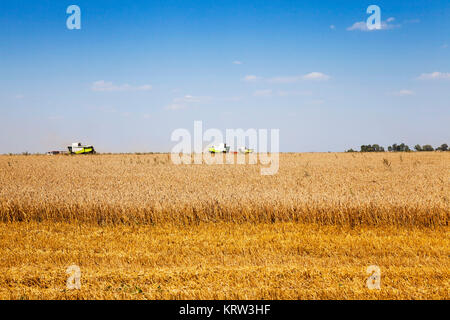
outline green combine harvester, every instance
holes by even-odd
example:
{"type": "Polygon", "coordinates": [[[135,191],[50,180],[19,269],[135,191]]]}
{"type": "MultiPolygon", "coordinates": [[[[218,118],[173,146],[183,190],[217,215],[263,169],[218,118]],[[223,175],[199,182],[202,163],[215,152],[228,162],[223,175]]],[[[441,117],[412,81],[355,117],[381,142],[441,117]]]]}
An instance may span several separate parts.
{"type": "Polygon", "coordinates": [[[78,142],[76,143],[72,143],[72,145],[70,146],[68,146],[69,154],[94,154],[95,152],[95,150],[93,146],[91,145],[82,145],[82,144],[78,142]]]}

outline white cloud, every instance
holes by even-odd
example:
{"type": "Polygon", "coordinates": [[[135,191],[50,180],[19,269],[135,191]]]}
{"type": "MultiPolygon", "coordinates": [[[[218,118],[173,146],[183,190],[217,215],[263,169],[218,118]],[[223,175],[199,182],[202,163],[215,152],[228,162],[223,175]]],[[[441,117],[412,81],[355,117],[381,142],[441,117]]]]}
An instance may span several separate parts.
{"type": "Polygon", "coordinates": [[[146,85],[142,85],[135,88],[139,91],[148,91],[152,90],[152,86],[147,84],[146,85]]]}
{"type": "Polygon", "coordinates": [[[103,80],[99,80],[99,81],[94,82],[91,87],[92,91],[101,92],[114,92],[135,91],[148,91],[152,90],[152,86],[147,84],[139,86],[132,86],[128,84],[119,85],[115,85],[111,82],[107,82],[103,80]]]}
{"type": "Polygon", "coordinates": [[[346,29],[348,31],[360,30],[361,31],[369,31],[369,28],[368,30],[366,22],[362,21],[358,22],[356,22],[351,26],[346,29]]]}
{"type": "Polygon", "coordinates": [[[272,96],[272,91],[273,93],[272,89],[267,89],[263,90],[258,90],[253,93],[254,96],[257,97],[268,97],[272,96]]]}
{"type": "Polygon", "coordinates": [[[182,97],[174,98],[172,104],[169,105],[165,107],[165,109],[170,110],[179,110],[188,108],[190,105],[195,104],[199,104],[211,102],[212,98],[208,96],[193,96],[189,94],[182,97]]]}
{"type": "Polygon", "coordinates": [[[336,29],[335,25],[330,25],[330,27],[329,25],[330,29],[335,30],[336,29]]]}
{"type": "Polygon", "coordinates": [[[381,30],[386,30],[393,29],[401,27],[401,25],[399,24],[393,24],[389,23],[392,22],[396,19],[392,17],[390,19],[389,17],[386,21],[382,21],[381,24],[381,30]]]}
{"type": "Polygon", "coordinates": [[[415,92],[411,90],[403,89],[402,90],[395,92],[394,91],[394,95],[401,96],[410,96],[415,94],[415,92]]]}
{"type": "Polygon", "coordinates": [[[418,79],[423,80],[431,80],[446,79],[450,79],[450,73],[440,72],[439,72],[435,71],[437,72],[427,73],[422,73],[418,78],[418,79]]]}
{"type": "Polygon", "coordinates": [[[244,63],[240,61],[235,60],[237,61],[233,61],[232,63],[236,65],[240,65],[244,63]]]}
{"type": "Polygon", "coordinates": [[[193,96],[188,94],[180,98],[175,98],[173,101],[176,103],[202,103],[207,102],[211,100],[211,97],[205,96],[193,96]]]}
{"type": "Polygon", "coordinates": [[[362,21],[356,22],[351,26],[346,29],[348,31],[368,31],[385,30],[392,29],[402,26],[399,24],[391,24],[393,23],[390,23],[395,21],[395,17],[390,17],[385,21],[381,21],[381,24],[380,29],[370,29],[367,27],[367,23],[366,21],[362,21]]]}
{"type": "Polygon", "coordinates": [[[241,80],[248,82],[253,82],[257,81],[261,79],[262,78],[254,75],[247,75],[241,80]]]}
{"type": "MultiPolygon", "coordinates": [[[[313,72],[300,76],[278,76],[266,79],[264,80],[269,83],[281,84],[285,84],[294,83],[303,80],[328,80],[331,78],[330,76],[320,72],[313,72]]],[[[257,79],[261,79],[263,78],[259,78],[257,79]]]]}
{"type": "Polygon", "coordinates": [[[302,77],[305,80],[329,80],[330,78],[330,76],[320,72],[312,72],[307,74],[302,77]]]}
{"type": "Polygon", "coordinates": [[[283,91],[281,90],[277,92],[277,95],[282,97],[289,96],[308,96],[312,95],[312,92],[310,91],[283,91]]]}
{"type": "Polygon", "coordinates": [[[447,48],[450,46],[448,44],[444,44],[443,43],[442,48],[447,48]]]}

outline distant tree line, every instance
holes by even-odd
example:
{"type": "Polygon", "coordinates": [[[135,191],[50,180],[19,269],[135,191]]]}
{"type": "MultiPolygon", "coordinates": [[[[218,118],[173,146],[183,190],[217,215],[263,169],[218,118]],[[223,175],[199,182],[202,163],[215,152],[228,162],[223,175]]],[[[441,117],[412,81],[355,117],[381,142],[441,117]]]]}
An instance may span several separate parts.
{"type": "MultiPolygon", "coordinates": [[[[440,146],[434,149],[430,144],[420,146],[422,145],[417,144],[414,148],[417,152],[428,151],[450,151],[448,145],[444,143],[440,146]]],[[[412,151],[409,146],[403,143],[395,144],[388,146],[387,150],[390,152],[408,152],[412,151]]],[[[385,148],[377,144],[371,145],[362,145],[360,148],[360,152],[385,152],[385,148]]],[[[350,149],[345,152],[357,152],[356,150],[350,149]]]]}
{"type": "Polygon", "coordinates": [[[361,152],[385,152],[384,147],[378,145],[378,144],[375,144],[371,145],[362,145],[361,148],[361,152]]]}
{"type": "Polygon", "coordinates": [[[443,143],[439,148],[438,146],[435,150],[431,145],[425,145],[421,146],[417,144],[414,148],[417,151],[435,151],[433,150],[440,151],[450,151],[447,144],[443,143]]]}
{"type": "Polygon", "coordinates": [[[407,152],[411,151],[408,145],[402,143],[398,145],[397,144],[393,144],[393,145],[388,147],[388,151],[393,152],[407,152]]]}

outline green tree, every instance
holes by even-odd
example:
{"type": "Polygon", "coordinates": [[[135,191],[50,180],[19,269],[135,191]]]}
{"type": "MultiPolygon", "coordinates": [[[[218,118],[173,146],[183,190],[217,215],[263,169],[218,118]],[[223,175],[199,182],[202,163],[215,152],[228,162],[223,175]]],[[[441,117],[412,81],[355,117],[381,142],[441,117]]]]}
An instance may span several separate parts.
{"type": "Polygon", "coordinates": [[[394,144],[388,148],[389,151],[398,152],[407,152],[411,151],[408,145],[401,143],[400,145],[394,144]]]}
{"type": "Polygon", "coordinates": [[[379,146],[378,144],[373,144],[375,145],[362,145],[361,148],[361,152],[385,152],[384,147],[379,146]]]}

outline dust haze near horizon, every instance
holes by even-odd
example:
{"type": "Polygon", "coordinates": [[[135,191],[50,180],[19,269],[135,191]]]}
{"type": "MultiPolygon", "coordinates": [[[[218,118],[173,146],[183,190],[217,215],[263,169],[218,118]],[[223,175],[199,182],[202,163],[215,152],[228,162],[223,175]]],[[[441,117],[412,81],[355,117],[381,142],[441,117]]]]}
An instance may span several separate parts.
{"type": "Polygon", "coordinates": [[[192,131],[195,119],[203,121],[204,128],[233,129],[280,129],[280,152],[339,151],[375,143],[385,146],[395,143],[439,145],[450,142],[450,5],[448,1],[378,1],[371,3],[358,1],[309,3],[300,1],[278,2],[242,1],[238,2],[182,1],[155,1],[130,5],[125,1],[84,1],[32,1],[1,2],[0,11],[0,153],[41,152],[63,150],[71,143],[77,141],[94,145],[98,152],[169,152],[175,143],[170,141],[171,132],[179,127],[192,131]],[[368,4],[377,4],[381,9],[382,30],[368,31],[364,29],[368,4]],[[75,4],[81,8],[82,30],[67,30],[67,6],[75,4]]]}

